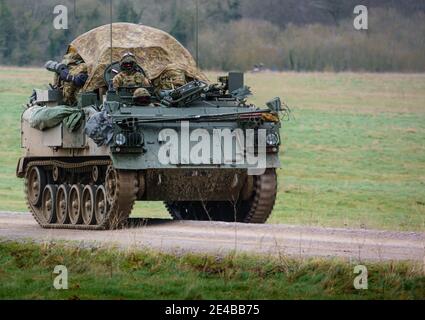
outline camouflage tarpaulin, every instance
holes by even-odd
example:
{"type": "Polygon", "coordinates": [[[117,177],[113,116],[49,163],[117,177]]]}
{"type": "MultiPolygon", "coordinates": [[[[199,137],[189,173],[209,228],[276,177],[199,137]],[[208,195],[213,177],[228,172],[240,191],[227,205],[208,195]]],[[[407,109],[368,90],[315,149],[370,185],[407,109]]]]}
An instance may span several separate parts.
{"type": "MultiPolygon", "coordinates": [[[[172,64],[176,64],[186,71],[189,76],[196,79],[208,81],[206,76],[197,69],[195,61],[187,49],[184,48],[177,40],[167,33],[151,27],[128,23],[114,23],[112,35],[112,51],[113,61],[119,61],[122,55],[127,52],[132,52],[136,57],[139,65],[143,68],[150,79],[158,77],[162,71],[172,64]]],[[[84,88],[85,91],[92,91],[106,85],[104,81],[104,72],[106,68],[110,63],[110,57],[111,53],[110,44],[110,24],[108,24],[94,29],[80,36],[69,45],[76,50],[84,60],[88,66],[89,72],[89,78],[84,88]]]]}

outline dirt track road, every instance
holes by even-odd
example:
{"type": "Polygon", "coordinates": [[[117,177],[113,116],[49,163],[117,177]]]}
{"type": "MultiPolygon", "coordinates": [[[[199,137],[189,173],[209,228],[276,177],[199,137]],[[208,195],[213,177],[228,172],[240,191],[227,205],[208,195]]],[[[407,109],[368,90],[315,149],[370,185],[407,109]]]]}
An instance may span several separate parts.
{"type": "Polygon", "coordinates": [[[279,225],[250,225],[209,222],[185,222],[166,220],[133,220],[133,226],[129,229],[113,231],[86,231],[41,229],[29,214],[13,213],[0,213],[0,239],[16,240],[55,241],[61,240],[76,241],[83,245],[116,245],[123,248],[132,247],[142,248],[146,247],[169,252],[206,252],[214,254],[222,254],[234,251],[278,255],[289,255],[297,257],[340,257],[356,260],[412,260],[423,261],[425,254],[425,233],[340,229],[279,225]]]}

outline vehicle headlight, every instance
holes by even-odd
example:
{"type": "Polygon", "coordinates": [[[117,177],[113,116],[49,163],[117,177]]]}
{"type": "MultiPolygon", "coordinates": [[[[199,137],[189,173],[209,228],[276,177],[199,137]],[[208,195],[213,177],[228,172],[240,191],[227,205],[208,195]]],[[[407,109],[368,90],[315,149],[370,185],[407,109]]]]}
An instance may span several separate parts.
{"type": "Polygon", "coordinates": [[[279,136],[275,133],[269,133],[266,138],[266,142],[268,146],[277,146],[279,143],[279,136]]]}
{"type": "Polygon", "coordinates": [[[126,138],[124,134],[120,133],[115,136],[115,143],[119,146],[123,146],[126,142],[127,139],[126,138]]]}

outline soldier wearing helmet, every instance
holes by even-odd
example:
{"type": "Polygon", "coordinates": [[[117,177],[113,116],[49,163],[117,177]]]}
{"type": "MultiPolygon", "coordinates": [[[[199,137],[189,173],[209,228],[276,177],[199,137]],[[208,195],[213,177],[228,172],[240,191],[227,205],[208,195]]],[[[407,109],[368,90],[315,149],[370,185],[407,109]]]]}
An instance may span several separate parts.
{"type": "Polygon", "coordinates": [[[64,103],[71,106],[75,104],[77,95],[83,88],[88,78],[88,71],[86,63],[73,47],[70,47],[67,54],[64,57],[61,63],[53,61],[48,61],[45,66],[50,71],[55,72],[55,77],[54,82],[56,87],[62,89],[64,103]]]}
{"type": "Polygon", "coordinates": [[[173,90],[182,86],[189,82],[187,78],[186,73],[182,68],[173,64],[168,66],[162,71],[159,77],[154,80],[154,85],[157,92],[173,90]]]}
{"type": "Polygon", "coordinates": [[[135,56],[131,53],[125,53],[120,61],[120,68],[121,72],[116,75],[113,79],[113,85],[115,89],[122,87],[136,87],[149,86],[150,82],[143,73],[138,70],[137,62],[135,56]]]}
{"type": "Polygon", "coordinates": [[[133,100],[136,105],[141,106],[147,106],[151,104],[151,96],[148,90],[144,88],[139,88],[137,89],[136,89],[133,95],[133,100]]]}

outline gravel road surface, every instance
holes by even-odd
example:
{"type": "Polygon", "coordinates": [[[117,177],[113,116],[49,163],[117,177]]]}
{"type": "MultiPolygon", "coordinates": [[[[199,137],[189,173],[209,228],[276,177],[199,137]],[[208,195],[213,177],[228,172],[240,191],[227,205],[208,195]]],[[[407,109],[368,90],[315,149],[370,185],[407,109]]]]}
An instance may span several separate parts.
{"type": "Polygon", "coordinates": [[[298,257],[341,257],[353,260],[383,260],[409,260],[424,261],[425,253],[425,233],[348,229],[325,228],[284,225],[251,225],[215,222],[202,222],[161,220],[155,219],[149,220],[131,219],[129,228],[121,230],[109,231],[89,231],[41,229],[30,214],[22,213],[0,212],[0,240],[29,240],[38,242],[49,241],[75,241],[84,246],[116,246],[124,248],[149,248],[169,252],[189,252],[219,254],[225,254],[231,252],[250,252],[258,254],[287,255],[298,257]]]}

